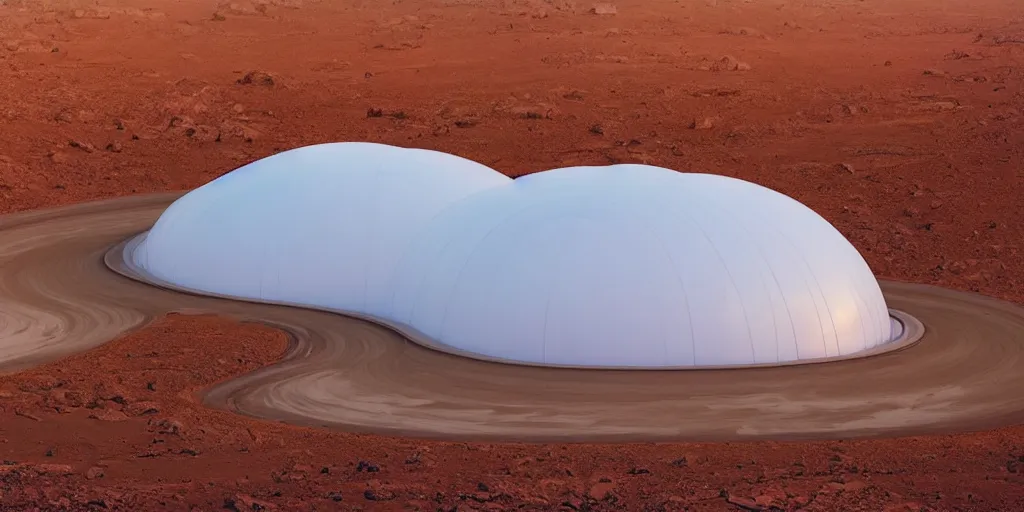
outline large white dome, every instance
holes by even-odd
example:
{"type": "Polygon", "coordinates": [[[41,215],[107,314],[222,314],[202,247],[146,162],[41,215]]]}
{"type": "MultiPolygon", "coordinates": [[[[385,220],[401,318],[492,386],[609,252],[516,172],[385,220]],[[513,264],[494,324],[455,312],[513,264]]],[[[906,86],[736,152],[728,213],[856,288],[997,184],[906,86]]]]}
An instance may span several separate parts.
{"type": "Polygon", "coordinates": [[[481,164],[446,153],[368,143],[335,143],[303,147],[261,159],[220,177],[178,199],[161,216],[135,253],[135,263],[156,277],[187,288],[254,299],[314,305],[375,314],[391,297],[389,286],[392,270],[414,235],[427,227],[433,217],[455,201],[485,189],[510,183],[511,179],[481,164]]]}
{"type": "Polygon", "coordinates": [[[685,174],[649,165],[563,168],[534,174],[470,197],[442,214],[414,245],[398,269],[391,319],[444,343],[471,352],[520,361],[564,365],[629,366],[699,366],[788,362],[852,354],[889,341],[892,329],[886,304],[872,272],[855,248],[823,218],[791,198],[752,183],[716,175],[685,174]]]}
{"type": "Polygon", "coordinates": [[[444,153],[351,143],[305,147],[255,162],[185,195],[167,210],[134,253],[135,263],[155,277],[187,288],[242,297],[311,305],[371,315],[453,348],[491,358],[555,365],[672,367],[774,363],[850,355],[891,340],[892,330],[888,309],[874,276],[856,249],[823,218],[791,198],[752,183],[714,175],[684,173],[643,165],[568,168],[541,172],[513,181],[486,167],[444,153]]]}

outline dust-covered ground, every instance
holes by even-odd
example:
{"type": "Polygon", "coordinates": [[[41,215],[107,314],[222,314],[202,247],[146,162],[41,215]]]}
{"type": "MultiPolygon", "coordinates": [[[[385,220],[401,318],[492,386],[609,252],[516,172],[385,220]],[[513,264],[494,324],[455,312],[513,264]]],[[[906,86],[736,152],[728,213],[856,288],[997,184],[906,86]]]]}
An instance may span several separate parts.
{"type": "MultiPolygon", "coordinates": [[[[636,162],[745,178],[793,196],[828,218],[857,246],[880,277],[938,284],[1024,303],[1024,166],[1024,4],[1014,0],[847,0],[642,2],[488,2],[472,0],[378,2],[274,0],[226,2],[135,0],[97,2],[0,0],[0,214],[133,193],[191,188],[257,158],[307,143],[364,140],[449,151],[515,175],[566,165],[636,162]]],[[[98,349],[0,380],[0,509],[201,510],[470,509],[588,510],[1024,510],[1024,427],[953,436],[855,442],[637,445],[510,445],[432,442],[352,435],[265,423],[203,408],[195,397],[202,388],[274,361],[286,348],[282,333],[208,317],[173,316],[98,349]]]]}

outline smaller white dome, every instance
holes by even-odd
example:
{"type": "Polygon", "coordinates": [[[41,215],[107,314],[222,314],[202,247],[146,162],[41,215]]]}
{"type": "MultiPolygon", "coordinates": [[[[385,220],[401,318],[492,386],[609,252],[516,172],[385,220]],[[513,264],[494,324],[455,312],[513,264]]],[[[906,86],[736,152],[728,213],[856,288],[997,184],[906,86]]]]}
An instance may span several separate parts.
{"type": "Polygon", "coordinates": [[[456,201],[484,189],[509,183],[511,179],[481,164],[446,153],[369,143],[330,143],[299,148],[258,160],[220,177],[178,199],[161,216],[135,253],[136,263],[159,279],[192,289],[242,297],[323,306],[373,314],[392,297],[388,287],[395,263],[411,241],[438,213],[456,201]]]}

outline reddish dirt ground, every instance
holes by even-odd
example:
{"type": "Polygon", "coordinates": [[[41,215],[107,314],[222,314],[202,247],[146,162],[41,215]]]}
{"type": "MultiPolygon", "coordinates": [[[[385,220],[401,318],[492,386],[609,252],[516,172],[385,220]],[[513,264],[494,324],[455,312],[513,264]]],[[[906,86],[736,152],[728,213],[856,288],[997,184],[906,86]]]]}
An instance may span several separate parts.
{"type": "Polygon", "coordinates": [[[221,318],[172,316],[141,331],[79,356],[0,379],[0,454],[0,510],[93,510],[338,510],[774,510],[1019,510],[1024,466],[1020,427],[980,434],[858,442],[594,445],[547,445],[452,443],[353,435],[258,421],[200,406],[196,393],[211,384],[274,361],[286,349],[286,336],[268,327],[238,324],[221,318]]]}
{"type": "MultiPolygon", "coordinates": [[[[0,213],[128,194],[193,187],[256,158],[304,144],[343,140],[366,140],[449,151],[518,175],[562,165],[634,162],[741,177],[788,193],[821,213],[850,238],[881,277],[945,285],[1024,303],[1024,9],[1018,0],[848,0],[641,2],[425,0],[409,2],[267,0],[227,2],[0,0],[0,213]]],[[[0,496],[0,509],[245,510],[423,509],[760,510],[1024,510],[1024,426],[957,436],[849,442],[567,446],[442,443],[331,433],[260,422],[202,408],[193,397],[203,386],[273,361],[284,349],[284,337],[267,329],[212,318],[174,317],[94,351],[0,380],[0,496]]]]}

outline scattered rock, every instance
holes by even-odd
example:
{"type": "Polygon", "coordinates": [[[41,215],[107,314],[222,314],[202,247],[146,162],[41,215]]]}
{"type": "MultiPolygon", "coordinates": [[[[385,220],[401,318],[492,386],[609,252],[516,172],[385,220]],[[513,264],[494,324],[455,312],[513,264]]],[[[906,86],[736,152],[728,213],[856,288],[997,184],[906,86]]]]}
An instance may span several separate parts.
{"type": "Polygon", "coordinates": [[[767,508],[759,504],[753,499],[728,496],[726,498],[727,503],[746,511],[759,512],[765,511],[767,508]]]}
{"type": "Polygon", "coordinates": [[[865,107],[857,107],[846,104],[836,104],[829,109],[830,114],[832,114],[843,117],[848,117],[856,115],[859,113],[867,113],[868,109],[865,107]]]}
{"type": "Polygon", "coordinates": [[[691,93],[692,96],[697,97],[712,97],[716,96],[721,97],[739,96],[742,92],[737,89],[727,89],[712,88],[708,89],[700,89],[691,93]]]}
{"type": "Polygon", "coordinates": [[[379,466],[366,461],[361,461],[357,462],[356,471],[359,472],[364,472],[372,473],[379,472],[380,470],[379,466]]]}
{"type": "Polygon", "coordinates": [[[724,29],[720,32],[722,34],[744,36],[754,37],[764,39],[771,39],[760,31],[756,29],[748,27],[736,27],[724,29]]]}
{"type": "Polygon", "coordinates": [[[71,14],[73,19],[109,19],[111,15],[110,9],[105,8],[99,8],[95,9],[74,9],[71,14]]]}
{"type": "Polygon", "coordinates": [[[115,153],[119,153],[123,151],[123,145],[118,141],[113,141],[105,147],[106,151],[115,153]]]}
{"type": "Polygon", "coordinates": [[[648,469],[639,467],[632,467],[634,468],[629,469],[627,473],[631,475],[635,475],[648,474],[651,472],[648,469]]]}
{"type": "Polygon", "coordinates": [[[156,423],[157,432],[164,435],[170,435],[179,436],[184,430],[184,426],[178,421],[171,419],[163,419],[156,423]]]}
{"type": "Polygon", "coordinates": [[[136,402],[127,407],[128,414],[135,416],[140,416],[156,414],[160,411],[159,404],[147,401],[140,402],[136,402]]]}
{"type": "Polygon", "coordinates": [[[223,508],[229,510],[237,512],[251,512],[273,510],[277,508],[274,504],[264,501],[256,499],[249,495],[243,494],[237,494],[225,500],[223,508]]]}
{"type": "Polygon", "coordinates": [[[61,389],[53,389],[46,395],[45,404],[49,407],[53,407],[58,409],[68,407],[75,408],[82,407],[85,403],[84,397],[80,392],[61,389]]]}
{"type": "MultiPolygon", "coordinates": [[[[201,142],[217,142],[221,140],[221,131],[209,125],[196,125],[183,130],[184,135],[193,140],[201,142]]],[[[252,141],[247,139],[247,143],[252,141]]]]}
{"type": "Polygon", "coordinates": [[[53,119],[55,121],[64,123],[68,123],[72,122],[74,118],[70,109],[68,108],[61,108],[58,112],[54,114],[53,119]]]}
{"type": "Polygon", "coordinates": [[[741,61],[730,55],[726,55],[719,59],[714,61],[709,61],[705,59],[698,67],[699,69],[707,71],[747,71],[751,69],[751,67],[748,63],[741,61]]]}
{"type": "Polygon", "coordinates": [[[88,153],[91,153],[95,151],[95,147],[91,144],[87,142],[76,140],[70,140],[68,144],[71,147],[79,149],[88,153]]]}
{"type": "Polygon", "coordinates": [[[689,125],[689,129],[706,130],[710,129],[715,126],[716,122],[716,118],[710,117],[703,117],[705,118],[694,119],[689,125]]]}
{"type": "Polygon", "coordinates": [[[610,3],[598,3],[591,8],[589,12],[595,15],[617,15],[617,7],[610,3]]]}
{"type": "Polygon", "coordinates": [[[172,116],[168,123],[167,127],[170,129],[175,129],[184,130],[190,128],[194,128],[195,124],[191,117],[185,116],[180,116],[176,115],[172,116]]]}
{"type": "Polygon", "coordinates": [[[248,143],[254,142],[260,135],[259,131],[252,127],[246,125],[228,121],[222,124],[215,140],[219,142],[226,136],[240,139],[248,143]]]}
{"type": "Polygon", "coordinates": [[[787,493],[778,489],[765,489],[761,494],[754,498],[754,503],[759,506],[764,510],[784,510],[787,500],[787,493]]]}
{"type": "Polygon", "coordinates": [[[126,390],[120,385],[109,383],[100,383],[94,388],[95,396],[100,399],[107,400],[123,405],[128,401],[126,397],[128,396],[126,390]]]}
{"type": "Polygon", "coordinates": [[[377,490],[368,489],[364,491],[363,496],[366,500],[373,501],[387,501],[392,500],[396,498],[396,494],[393,491],[377,490]]]}
{"type": "Polygon", "coordinates": [[[967,53],[954,49],[943,57],[947,60],[959,60],[968,58],[971,56],[967,53]]]}
{"type": "Polygon", "coordinates": [[[392,51],[401,51],[420,48],[421,47],[420,43],[413,41],[407,41],[397,44],[386,44],[380,43],[373,46],[374,49],[380,49],[392,51]]]}
{"type": "Polygon", "coordinates": [[[496,495],[489,492],[480,491],[475,493],[469,496],[474,500],[479,503],[486,503],[490,502],[495,499],[496,495]]]}
{"type": "Polygon", "coordinates": [[[245,85],[274,86],[276,82],[274,77],[266,72],[253,70],[247,73],[241,78],[237,80],[237,84],[245,85]]]}
{"type": "Polygon", "coordinates": [[[585,509],[587,504],[581,499],[574,496],[566,500],[561,503],[562,507],[577,511],[585,509]]]}
{"type": "Polygon", "coordinates": [[[581,101],[585,98],[582,92],[577,90],[573,90],[569,92],[562,95],[563,98],[568,100],[577,101],[581,101]]]}
{"type": "Polygon", "coordinates": [[[95,466],[86,471],[85,475],[87,479],[91,480],[104,477],[104,470],[99,467],[95,466]]]}
{"type": "Polygon", "coordinates": [[[509,109],[509,112],[516,117],[523,119],[552,119],[555,114],[555,108],[544,105],[538,105],[536,106],[525,106],[513,107],[509,109]]]}

